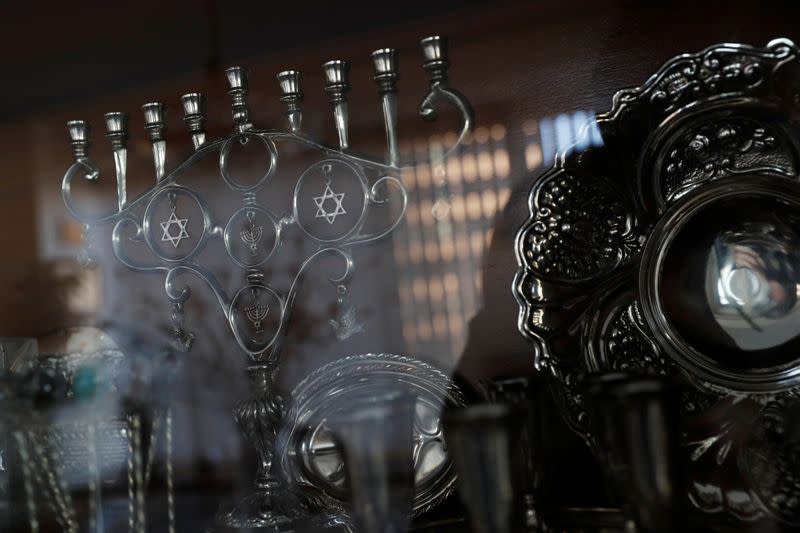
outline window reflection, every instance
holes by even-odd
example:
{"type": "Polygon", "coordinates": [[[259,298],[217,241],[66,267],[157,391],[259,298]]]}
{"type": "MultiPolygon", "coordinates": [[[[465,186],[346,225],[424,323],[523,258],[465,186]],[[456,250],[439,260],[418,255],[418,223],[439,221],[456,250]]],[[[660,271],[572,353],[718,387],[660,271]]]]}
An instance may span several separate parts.
{"type": "MultiPolygon", "coordinates": [[[[410,199],[405,223],[398,231],[394,240],[394,253],[401,279],[398,287],[403,319],[403,336],[409,350],[418,353],[457,354],[463,348],[465,325],[480,305],[481,263],[495,217],[509,199],[510,189],[511,159],[507,144],[506,126],[499,123],[476,128],[471,140],[462,150],[443,163],[422,165],[404,172],[404,182],[408,188],[410,199]]],[[[441,158],[444,147],[456,142],[456,134],[451,132],[444,135],[416,140],[405,148],[403,156],[418,160],[435,161],[441,158]]]]}
{"type": "MultiPolygon", "coordinates": [[[[532,165],[533,162],[550,164],[557,154],[564,154],[576,151],[581,151],[591,147],[598,147],[604,145],[594,112],[578,111],[569,114],[560,114],[552,118],[543,118],[538,125],[539,136],[538,149],[530,147],[536,146],[535,142],[529,142],[526,148],[526,158],[529,170],[539,165],[532,165]],[[536,161],[536,152],[541,153],[541,160],[536,161]],[[531,156],[527,156],[529,149],[531,156]]],[[[527,136],[532,137],[536,129],[535,124],[529,122],[527,136]]]]}
{"type": "Polygon", "coordinates": [[[522,128],[525,139],[524,155],[526,168],[530,170],[536,169],[545,164],[551,164],[557,153],[568,153],[574,151],[582,151],[592,147],[598,147],[603,145],[602,136],[597,124],[594,112],[578,110],[572,113],[558,115],[540,120],[527,120],[523,123],[522,128]]]}
{"type": "MultiPolygon", "coordinates": [[[[403,336],[409,350],[413,352],[457,355],[462,351],[467,323],[480,306],[482,257],[491,241],[494,218],[509,202],[512,159],[506,126],[500,123],[477,126],[468,144],[443,163],[426,164],[404,171],[403,178],[409,192],[409,202],[405,225],[400,228],[394,240],[394,256],[401,278],[399,286],[403,320],[403,336]]],[[[603,144],[594,113],[589,111],[577,111],[536,120],[526,120],[521,124],[523,147],[521,155],[527,171],[537,171],[554,160],[556,153],[586,149],[603,144]]],[[[456,142],[456,133],[450,132],[425,139],[416,139],[404,148],[402,156],[419,161],[438,161],[445,147],[456,142]]]]}

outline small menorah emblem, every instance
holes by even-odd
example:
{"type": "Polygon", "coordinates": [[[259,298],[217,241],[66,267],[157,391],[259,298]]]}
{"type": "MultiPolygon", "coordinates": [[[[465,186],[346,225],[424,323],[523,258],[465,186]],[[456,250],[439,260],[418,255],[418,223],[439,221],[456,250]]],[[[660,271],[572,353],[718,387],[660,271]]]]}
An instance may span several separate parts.
{"type": "Polygon", "coordinates": [[[251,321],[257,332],[262,332],[262,324],[269,311],[269,306],[264,305],[254,302],[252,306],[245,307],[245,311],[247,318],[251,321]]]}
{"type": "Polygon", "coordinates": [[[263,226],[256,226],[254,220],[255,214],[252,210],[246,214],[249,221],[248,227],[241,231],[240,234],[242,241],[249,246],[252,255],[256,255],[258,250],[258,243],[261,239],[263,234],[263,226]]]}

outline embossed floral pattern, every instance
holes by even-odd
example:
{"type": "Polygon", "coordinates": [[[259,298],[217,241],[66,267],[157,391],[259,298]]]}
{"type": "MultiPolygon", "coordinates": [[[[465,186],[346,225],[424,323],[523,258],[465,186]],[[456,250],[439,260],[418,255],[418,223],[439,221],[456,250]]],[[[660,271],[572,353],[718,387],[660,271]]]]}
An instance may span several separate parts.
{"type": "Polygon", "coordinates": [[[631,231],[631,223],[628,212],[622,204],[618,195],[602,180],[592,179],[581,179],[569,173],[563,173],[543,182],[535,198],[536,207],[526,237],[530,245],[526,252],[532,269],[547,277],[572,280],[589,278],[599,273],[609,272],[640,250],[641,242],[631,231]]]}
{"type": "Polygon", "coordinates": [[[741,118],[737,120],[716,121],[703,124],[684,133],[668,156],[661,181],[663,196],[669,201],[674,201],[696,186],[713,179],[717,179],[734,173],[757,168],[769,167],[790,174],[795,172],[796,166],[785,147],[778,145],[779,134],[773,125],[752,119],[741,118]]]}

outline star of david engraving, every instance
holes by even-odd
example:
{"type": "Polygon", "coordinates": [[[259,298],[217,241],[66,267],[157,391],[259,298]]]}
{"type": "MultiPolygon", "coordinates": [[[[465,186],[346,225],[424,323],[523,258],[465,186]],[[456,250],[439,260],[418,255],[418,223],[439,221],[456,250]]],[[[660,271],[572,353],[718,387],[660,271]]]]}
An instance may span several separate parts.
{"type": "Polygon", "coordinates": [[[322,195],[313,198],[314,201],[317,207],[315,218],[325,218],[329,224],[333,224],[338,215],[346,214],[346,210],[342,207],[342,202],[346,193],[334,193],[330,186],[330,182],[326,182],[326,187],[322,195]],[[333,210],[329,211],[326,207],[326,203],[329,204],[333,201],[333,210]]]}
{"type": "Polygon", "coordinates": [[[177,248],[182,240],[190,237],[186,229],[186,226],[188,222],[188,218],[182,219],[178,219],[173,209],[168,220],[160,223],[163,233],[160,241],[169,242],[176,248],[177,248]],[[178,226],[178,234],[174,236],[171,228],[173,224],[178,226]]]}

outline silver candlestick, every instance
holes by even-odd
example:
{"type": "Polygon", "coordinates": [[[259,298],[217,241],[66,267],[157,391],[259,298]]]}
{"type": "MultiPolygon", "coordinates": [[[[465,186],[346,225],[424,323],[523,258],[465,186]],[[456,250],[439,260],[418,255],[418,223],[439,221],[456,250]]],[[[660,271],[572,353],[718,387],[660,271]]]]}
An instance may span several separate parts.
{"type": "MultiPolygon", "coordinates": [[[[164,106],[158,102],[143,105],[146,131],[153,146],[156,179],[153,187],[129,202],[126,195],[126,165],[127,115],[118,112],[106,115],[107,134],[113,146],[118,188],[118,208],[102,216],[88,215],[77,208],[72,196],[72,184],[77,177],[97,181],[100,171],[88,155],[89,127],[83,120],[68,123],[74,161],[63,178],[62,194],[68,213],[84,224],[86,237],[94,226],[113,224],[112,248],[116,257],[131,270],[164,274],[166,295],[172,305],[171,321],[178,349],[188,350],[195,336],[184,329],[184,305],[191,291],[180,277],[188,274],[200,279],[211,290],[241,350],[250,358],[248,371],[253,384],[253,397],[238,406],[234,416],[260,456],[256,490],[231,511],[220,513],[220,522],[231,527],[279,527],[300,516],[310,514],[312,510],[282,485],[273,468],[275,434],[284,416],[286,400],[276,392],[275,375],[279,368],[280,348],[300,283],[310,267],[325,255],[340,259],[341,270],[328,278],[338,291],[346,290],[353,266],[352,247],[373,243],[390,234],[402,220],[408,200],[397,149],[396,54],[391,48],[374,52],[375,78],[379,86],[388,144],[388,162],[349,152],[347,100],[349,64],[339,59],[324,63],[325,85],[332,107],[339,146],[329,147],[302,133],[302,103],[301,72],[286,70],[277,75],[288,124],[287,132],[255,128],[247,101],[247,70],[235,66],[226,71],[235,129],[231,134],[217,140],[205,138],[206,104],[203,94],[192,92],[180,97],[185,118],[195,150],[171,171],[166,170],[164,106]],[[322,155],[297,178],[291,203],[284,213],[276,213],[259,205],[259,196],[268,186],[276,170],[278,158],[276,141],[300,144],[322,155]],[[183,177],[185,170],[207,156],[217,157],[223,185],[241,196],[242,205],[224,220],[214,220],[205,200],[183,177]],[[287,292],[281,293],[271,287],[260,269],[276,254],[286,229],[296,225],[317,247],[301,264],[287,292]],[[228,294],[197,254],[209,240],[221,239],[233,264],[242,269],[243,285],[233,294],[228,294]],[[253,183],[240,181],[229,164],[233,145],[252,141],[267,154],[267,164],[261,177],[253,183]],[[365,231],[365,221],[373,206],[397,203],[395,213],[381,229],[365,231]],[[343,178],[357,184],[357,202],[349,203],[353,192],[342,190],[343,178]],[[147,254],[128,254],[128,247],[142,247],[147,254]],[[200,213],[200,223],[190,224],[191,212],[200,213]]],[[[432,80],[419,112],[426,120],[434,117],[437,104],[453,105],[461,116],[458,142],[443,153],[445,158],[458,147],[473,124],[472,109],[465,98],[447,85],[446,42],[439,36],[422,40],[426,68],[432,80]]]]}

